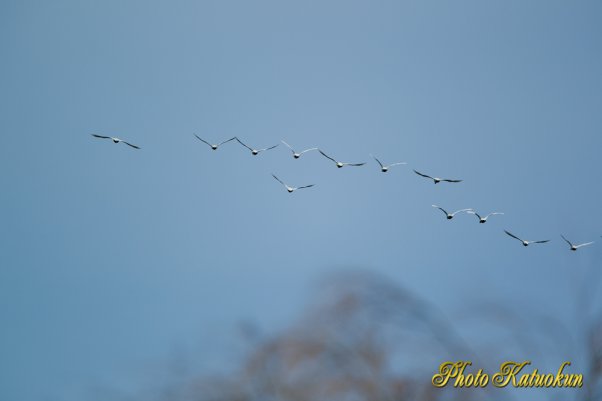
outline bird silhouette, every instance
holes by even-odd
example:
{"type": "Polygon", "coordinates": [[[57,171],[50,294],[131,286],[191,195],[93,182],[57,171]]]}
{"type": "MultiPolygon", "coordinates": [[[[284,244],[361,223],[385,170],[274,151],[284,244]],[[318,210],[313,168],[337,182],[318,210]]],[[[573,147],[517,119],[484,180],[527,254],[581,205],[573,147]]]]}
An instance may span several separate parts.
{"type": "Polygon", "coordinates": [[[511,237],[516,239],[522,242],[522,243],[525,247],[533,243],[534,244],[540,244],[549,242],[551,240],[540,240],[536,241],[524,240],[518,237],[506,230],[504,230],[505,233],[511,237]]]}
{"type": "Polygon", "coordinates": [[[219,147],[220,146],[228,142],[232,141],[236,139],[237,138],[233,137],[227,140],[221,142],[217,144],[213,144],[205,140],[198,136],[199,135],[194,134],[195,137],[202,142],[206,144],[213,150],[217,150],[219,147]]]}
{"type": "Polygon", "coordinates": [[[579,248],[590,245],[594,243],[594,241],[589,242],[581,244],[574,244],[566,238],[561,234],[561,236],[565,242],[566,241],[569,244],[571,252],[572,251],[577,251],[579,248]]]}
{"type": "Polygon", "coordinates": [[[456,214],[463,212],[468,212],[473,211],[471,210],[473,209],[469,208],[458,210],[452,213],[447,212],[446,210],[436,205],[433,205],[431,206],[440,210],[445,214],[447,219],[449,220],[453,219],[456,214]]]}
{"type": "Polygon", "coordinates": [[[307,152],[318,150],[318,148],[311,148],[298,152],[296,151],[292,148],[293,147],[283,140],[281,140],[282,143],[291,150],[293,157],[293,158],[297,159],[301,157],[301,155],[302,155],[307,152]]]}
{"type": "Polygon", "coordinates": [[[267,148],[257,149],[251,147],[242,142],[238,137],[235,137],[235,138],[241,145],[245,147],[251,151],[252,155],[257,155],[262,152],[276,148],[278,145],[278,144],[267,148]]]}
{"type": "Polygon", "coordinates": [[[393,163],[388,165],[384,165],[380,160],[373,155],[372,154],[369,156],[373,157],[380,166],[381,168],[381,172],[386,173],[384,172],[388,172],[389,169],[394,166],[400,165],[404,165],[408,164],[405,162],[401,162],[393,163]]]}
{"type": "Polygon", "coordinates": [[[116,137],[105,136],[94,134],[90,134],[94,137],[102,139],[109,139],[113,141],[113,142],[117,144],[119,143],[123,143],[131,147],[136,149],[140,149],[140,147],[130,143],[126,141],[116,137]]]}
{"type": "Polygon", "coordinates": [[[367,163],[364,162],[362,163],[356,163],[340,162],[329,156],[322,151],[323,150],[318,149],[318,150],[322,155],[335,163],[338,168],[341,168],[345,166],[362,166],[367,163]]]}
{"type": "Polygon", "coordinates": [[[291,193],[299,189],[309,188],[314,186],[314,184],[307,185],[298,187],[292,187],[283,182],[283,181],[276,176],[277,175],[272,174],[273,177],[284,186],[289,193],[291,193]]]}
{"type": "Polygon", "coordinates": [[[416,174],[423,177],[428,178],[433,180],[435,184],[442,182],[457,183],[462,182],[462,180],[452,179],[444,179],[437,177],[433,177],[429,175],[421,173],[416,170],[413,170],[416,174]]]}

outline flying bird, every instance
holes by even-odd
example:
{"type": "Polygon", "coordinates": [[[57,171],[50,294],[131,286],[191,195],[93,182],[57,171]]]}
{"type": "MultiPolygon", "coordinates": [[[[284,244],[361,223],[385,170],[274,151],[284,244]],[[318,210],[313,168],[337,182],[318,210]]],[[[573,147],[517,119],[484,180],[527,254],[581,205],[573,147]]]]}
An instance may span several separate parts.
{"type": "Polygon", "coordinates": [[[283,140],[281,140],[282,143],[291,150],[293,157],[293,158],[297,159],[301,157],[301,155],[307,152],[312,151],[318,150],[318,148],[311,148],[304,150],[300,152],[296,152],[288,143],[283,140]]]}
{"type": "Polygon", "coordinates": [[[233,137],[227,140],[221,142],[217,144],[213,144],[199,137],[198,135],[194,134],[195,137],[202,142],[206,144],[213,150],[217,150],[219,146],[220,146],[235,139],[237,138],[235,137],[233,137]]]}
{"type": "Polygon", "coordinates": [[[488,218],[493,215],[502,215],[505,213],[499,212],[493,212],[487,215],[483,216],[474,211],[470,211],[467,213],[474,214],[479,219],[479,223],[483,224],[486,223],[488,218]]]}
{"type": "Polygon", "coordinates": [[[560,236],[569,244],[570,248],[571,251],[575,251],[580,248],[586,246],[593,244],[595,242],[589,242],[577,245],[574,244],[567,239],[562,235],[560,236]]]}
{"type": "Polygon", "coordinates": [[[121,139],[116,137],[105,136],[94,134],[90,134],[94,137],[102,139],[108,139],[112,140],[116,144],[121,142],[131,147],[136,149],[140,149],[141,148],[121,139]]]}
{"type": "Polygon", "coordinates": [[[319,152],[325,157],[329,159],[335,163],[338,168],[341,168],[345,166],[361,166],[367,163],[363,162],[365,163],[354,163],[340,162],[329,156],[322,151],[323,150],[318,149],[319,152]]]}
{"type": "Polygon", "coordinates": [[[385,165],[377,158],[374,155],[370,154],[370,156],[374,158],[380,166],[381,168],[381,172],[385,173],[386,172],[392,167],[398,165],[405,165],[408,163],[404,162],[399,162],[387,165],[385,165]]]}
{"type": "Polygon", "coordinates": [[[302,186],[300,187],[292,187],[286,184],[276,176],[277,175],[272,174],[273,177],[284,186],[289,193],[291,193],[299,189],[309,188],[314,186],[314,184],[302,186]]]}
{"type": "Polygon", "coordinates": [[[532,243],[536,244],[541,243],[546,243],[550,241],[551,240],[545,240],[533,241],[520,239],[520,238],[505,230],[504,231],[505,233],[511,237],[516,239],[522,242],[522,243],[525,247],[532,243]]]}
{"type": "Polygon", "coordinates": [[[278,146],[278,144],[267,148],[257,149],[250,147],[244,143],[237,137],[233,138],[236,139],[241,145],[245,147],[251,151],[252,155],[257,155],[261,152],[265,151],[270,150],[278,146]]]}
{"type": "Polygon", "coordinates": [[[426,178],[432,179],[436,185],[437,184],[440,182],[444,182],[457,183],[462,182],[462,180],[442,179],[443,178],[434,177],[421,173],[415,170],[413,170],[416,174],[426,178]]]}
{"type": "Polygon", "coordinates": [[[447,212],[446,210],[436,205],[433,205],[431,206],[440,210],[445,214],[447,219],[449,220],[453,219],[455,215],[462,212],[466,212],[468,213],[472,211],[473,209],[470,208],[464,209],[459,210],[452,213],[447,212]]]}

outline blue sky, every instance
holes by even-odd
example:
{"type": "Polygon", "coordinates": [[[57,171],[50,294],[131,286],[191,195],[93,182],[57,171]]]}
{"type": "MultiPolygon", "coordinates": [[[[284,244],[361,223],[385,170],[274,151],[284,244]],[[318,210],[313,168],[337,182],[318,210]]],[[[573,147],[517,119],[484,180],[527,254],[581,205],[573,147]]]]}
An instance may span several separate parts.
{"type": "MultiPolygon", "coordinates": [[[[592,1],[400,2],[327,1],[281,2],[4,1],[0,5],[0,68],[2,224],[0,231],[0,355],[0,397],[19,400],[78,399],[92,386],[128,386],[180,345],[205,351],[229,349],[228,339],[238,321],[251,320],[270,332],[289,323],[307,301],[313,282],[332,270],[365,269],[381,274],[430,300],[451,317],[460,316],[459,307],[511,299],[510,305],[557,316],[569,326],[580,319],[574,300],[584,282],[596,282],[602,251],[599,184],[602,114],[601,3],[592,1]],[[318,146],[341,160],[369,162],[366,167],[338,169],[315,152],[294,161],[283,146],[254,158],[235,142],[213,152],[193,138],[193,132],[214,142],[235,135],[260,148],[285,140],[298,148],[318,146]],[[450,209],[470,208],[507,213],[479,226],[473,216],[460,216],[450,222],[430,205],[434,203],[450,209]],[[458,185],[433,184],[412,174],[411,169],[466,180],[458,185]],[[530,239],[553,239],[550,244],[525,248],[502,233],[503,228],[530,239]],[[91,133],[119,136],[143,147],[140,151],[93,139],[91,133]],[[316,187],[289,195],[271,176],[272,172],[294,185],[314,183],[316,187]],[[559,237],[562,232],[577,243],[600,239],[596,245],[571,254],[559,237]],[[389,162],[408,161],[386,174],[380,174],[369,152],[389,162]]],[[[201,362],[207,370],[231,363],[226,350],[201,362]]],[[[576,355],[550,355],[554,366],[576,355]]],[[[470,332],[478,337],[479,324],[470,332]]]]}

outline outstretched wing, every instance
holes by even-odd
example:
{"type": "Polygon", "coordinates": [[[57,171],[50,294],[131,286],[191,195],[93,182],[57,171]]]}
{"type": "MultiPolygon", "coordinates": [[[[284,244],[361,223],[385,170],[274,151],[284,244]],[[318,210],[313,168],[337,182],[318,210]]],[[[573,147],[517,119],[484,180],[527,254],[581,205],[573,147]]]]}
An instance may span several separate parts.
{"type": "MultiPolygon", "coordinates": [[[[473,214],[481,220],[482,218],[478,213],[472,210],[471,210],[466,213],[473,214]]],[[[486,218],[488,217],[487,215],[486,218]]]]}
{"type": "Polygon", "coordinates": [[[198,136],[199,135],[194,134],[195,137],[199,140],[211,147],[213,146],[210,143],[203,139],[198,136]]]}
{"type": "Polygon", "coordinates": [[[136,149],[140,149],[141,148],[137,146],[125,141],[122,141],[122,142],[131,147],[136,149]]]}
{"type": "Polygon", "coordinates": [[[509,232],[510,231],[504,230],[505,233],[510,236],[522,242],[523,242],[523,240],[509,232]]]}
{"type": "Polygon", "coordinates": [[[300,189],[309,188],[315,186],[314,184],[309,184],[311,185],[302,186],[295,189],[300,189]]]}
{"type": "Polygon", "coordinates": [[[273,173],[272,175],[273,177],[284,186],[287,187],[287,185],[281,180],[276,176],[273,173]]]}
{"type": "Polygon", "coordinates": [[[448,214],[446,210],[436,205],[433,205],[431,206],[440,210],[447,216],[448,214]]]}
{"type": "Polygon", "coordinates": [[[339,163],[336,160],[326,154],[320,149],[317,150],[325,157],[336,163],[339,163]]]}
{"type": "Polygon", "coordinates": [[[594,241],[590,242],[584,243],[576,246],[574,247],[579,248],[590,245],[594,243],[594,241]]]}
{"type": "Polygon", "coordinates": [[[369,155],[373,158],[374,158],[381,167],[382,168],[384,168],[384,166],[380,160],[373,155],[371,154],[369,155]]]}
{"type": "Polygon", "coordinates": [[[497,215],[504,215],[504,213],[502,212],[493,212],[484,217],[489,218],[490,216],[497,215]]]}
{"type": "Polygon", "coordinates": [[[312,151],[318,150],[318,148],[317,148],[313,147],[315,148],[310,148],[302,151],[302,152],[299,153],[302,154],[303,154],[307,152],[312,151]]]}
{"type": "Polygon", "coordinates": [[[235,137],[236,141],[238,141],[241,145],[245,147],[251,151],[253,151],[253,149],[244,143],[237,137],[235,137]]]}
{"type": "Polygon", "coordinates": [[[474,210],[470,208],[466,208],[468,209],[464,209],[458,210],[452,213],[452,216],[454,216],[459,213],[464,212],[468,212],[474,210]]]}
{"type": "Polygon", "coordinates": [[[259,150],[261,151],[265,151],[273,149],[277,147],[278,146],[280,145],[278,144],[275,145],[267,148],[266,148],[259,150]]]}
{"type": "Polygon", "coordinates": [[[362,166],[366,164],[365,162],[363,163],[342,163],[343,165],[352,166],[362,166]]]}
{"type": "Polygon", "coordinates": [[[534,243],[546,243],[550,241],[551,240],[541,240],[537,241],[531,241],[534,243]]]}
{"type": "Polygon", "coordinates": [[[573,247],[573,244],[561,234],[562,239],[569,244],[570,247],[573,247]]]}
{"type": "Polygon", "coordinates": [[[421,173],[416,170],[412,170],[418,175],[426,178],[433,179],[434,179],[434,178],[428,175],[421,173]]]}
{"type": "Polygon", "coordinates": [[[257,153],[265,151],[270,150],[278,146],[279,145],[274,145],[274,146],[267,148],[258,149],[255,151],[259,152],[257,153]]]}
{"type": "Polygon", "coordinates": [[[441,181],[453,183],[457,183],[462,182],[462,180],[458,180],[446,179],[442,179],[441,181]]]}
{"type": "Polygon", "coordinates": [[[94,137],[104,139],[110,139],[112,138],[108,136],[104,136],[95,134],[90,134],[94,137]]]}
{"type": "Polygon", "coordinates": [[[291,150],[291,152],[295,153],[294,149],[286,142],[283,140],[281,140],[282,143],[291,150]]]}
{"type": "Polygon", "coordinates": [[[219,143],[217,146],[220,146],[224,144],[233,140],[235,140],[235,137],[233,137],[231,138],[226,140],[219,143]]]}
{"type": "Polygon", "coordinates": [[[387,167],[391,167],[399,165],[407,165],[407,163],[405,162],[399,162],[391,164],[387,167]]]}

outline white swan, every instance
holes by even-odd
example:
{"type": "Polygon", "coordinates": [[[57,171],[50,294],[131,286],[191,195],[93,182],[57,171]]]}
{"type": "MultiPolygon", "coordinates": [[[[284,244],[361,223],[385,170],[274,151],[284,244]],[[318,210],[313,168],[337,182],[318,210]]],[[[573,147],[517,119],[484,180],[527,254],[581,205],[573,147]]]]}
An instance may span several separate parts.
{"type": "Polygon", "coordinates": [[[94,134],[90,134],[94,137],[104,139],[110,139],[116,144],[121,142],[131,147],[136,149],[140,149],[141,148],[121,139],[116,137],[105,136],[94,134]]]}
{"type": "Polygon", "coordinates": [[[298,187],[292,187],[286,184],[276,176],[277,175],[272,174],[273,177],[284,186],[289,193],[291,193],[299,189],[309,188],[314,186],[314,184],[307,185],[298,187]]]}
{"type": "Polygon", "coordinates": [[[502,212],[494,212],[487,214],[489,215],[482,216],[476,212],[474,211],[470,211],[467,213],[474,214],[479,219],[479,223],[483,224],[487,222],[487,220],[490,216],[497,215],[504,215],[504,213],[502,212]]]}
{"type": "Polygon", "coordinates": [[[367,163],[363,162],[365,163],[356,163],[340,162],[329,156],[322,151],[323,150],[318,149],[319,152],[325,157],[329,159],[335,163],[338,168],[341,168],[345,166],[361,166],[367,163]]]}
{"type": "Polygon", "coordinates": [[[567,239],[562,235],[560,236],[569,244],[570,248],[570,250],[575,251],[580,248],[586,246],[590,245],[594,243],[594,241],[581,244],[578,245],[574,244],[567,239]]]}
{"type": "Polygon", "coordinates": [[[440,182],[444,182],[457,183],[462,182],[462,180],[450,179],[444,179],[436,177],[433,177],[426,174],[421,173],[415,170],[413,170],[416,174],[426,178],[428,178],[433,180],[435,184],[438,184],[440,182]]]}
{"type": "Polygon", "coordinates": [[[301,157],[301,155],[302,155],[307,152],[318,150],[318,148],[311,148],[304,150],[300,152],[296,152],[288,143],[283,140],[280,141],[291,150],[293,157],[293,158],[297,159],[301,157]]]}
{"type": "Polygon", "coordinates": [[[227,140],[221,142],[217,144],[213,144],[199,137],[198,135],[194,134],[195,137],[201,141],[206,144],[213,150],[217,150],[219,146],[220,146],[235,139],[235,137],[233,137],[227,140]]]}
{"type": "Polygon", "coordinates": [[[278,146],[278,144],[267,148],[257,149],[252,148],[245,144],[237,137],[233,138],[235,139],[242,145],[251,151],[252,155],[257,155],[261,152],[265,151],[270,150],[278,146]]]}
{"type": "Polygon", "coordinates": [[[381,172],[385,173],[386,172],[392,167],[398,165],[405,165],[408,163],[404,162],[399,162],[387,165],[385,165],[377,158],[374,155],[370,154],[370,156],[374,158],[380,166],[381,168],[381,172]]]}
{"type": "Polygon", "coordinates": [[[436,205],[433,205],[431,206],[440,210],[445,214],[447,219],[450,220],[457,214],[463,212],[467,212],[467,213],[473,210],[473,209],[470,208],[458,210],[452,213],[447,212],[446,210],[436,205]]]}
{"type": "Polygon", "coordinates": [[[505,230],[504,231],[505,233],[511,237],[516,239],[522,242],[522,243],[525,247],[533,243],[537,244],[540,243],[546,243],[550,241],[551,240],[542,240],[536,241],[524,240],[520,238],[505,230]]]}

